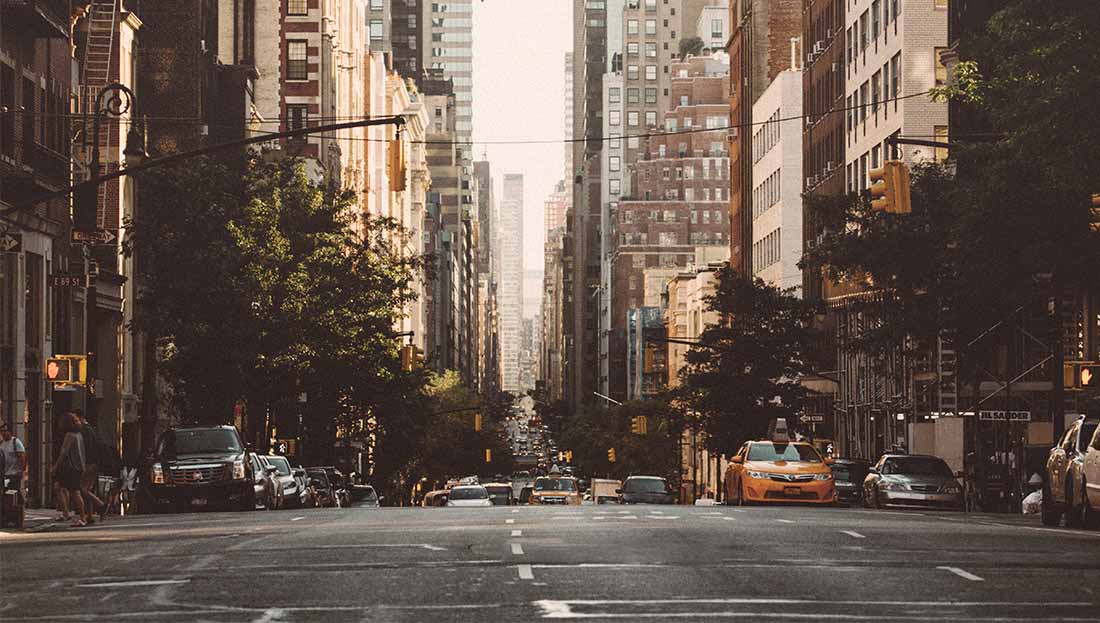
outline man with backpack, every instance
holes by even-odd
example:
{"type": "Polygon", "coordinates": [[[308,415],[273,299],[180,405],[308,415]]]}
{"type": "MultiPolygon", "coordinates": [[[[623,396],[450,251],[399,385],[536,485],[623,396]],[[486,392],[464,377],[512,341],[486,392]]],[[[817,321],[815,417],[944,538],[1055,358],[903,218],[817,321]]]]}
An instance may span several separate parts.
{"type": "Polygon", "coordinates": [[[78,418],[80,425],[80,434],[82,438],[85,456],[85,465],[81,481],[81,491],[87,505],[89,521],[96,512],[105,506],[104,502],[96,495],[96,489],[98,482],[98,457],[100,445],[97,433],[80,409],[74,409],[74,413],[78,418]]]}

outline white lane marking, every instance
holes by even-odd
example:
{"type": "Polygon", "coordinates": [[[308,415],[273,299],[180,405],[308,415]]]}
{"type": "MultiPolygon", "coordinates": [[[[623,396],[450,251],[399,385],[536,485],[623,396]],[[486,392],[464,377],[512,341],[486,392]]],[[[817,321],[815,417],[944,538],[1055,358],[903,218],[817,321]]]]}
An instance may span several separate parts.
{"type": "Polygon", "coordinates": [[[865,536],[857,532],[848,530],[841,530],[841,532],[850,536],[854,538],[866,538],[865,536]]]}
{"type": "Polygon", "coordinates": [[[663,563],[587,563],[565,564],[538,564],[530,565],[535,568],[557,569],[562,568],[665,568],[667,565],[663,563]]]}
{"type": "Polygon", "coordinates": [[[519,513],[519,510],[517,509],[512,509],[511,512],[514,513],[519,513]]]}
{"type": "Polygon", "coordinates": [[[522,564],[517,566],[518,576],[520,580],[533,580],[534,578],[532,567],[532,565],[528,564],[522,564]]]}
{"type": "Polygon", "coordinates": [[[298,521],[305,519],[305,517],[303,516],[298,516],[300,517],[294,517],[289,520],[293,522],[298,521]]]}
{"type": "Polygon", "coordinates": [[[522,531],[517,529],[518,530],[512,530],[511,533],[511,537],[518,537],[522,536],[522,531]]]}
{"type": "Polygon", "coordinates": [[[276,623],[283,620],[285,615],[287,614],[286,611],[280,608],[268,608],[260,617],[253,619],[253,623],[276,623]]]}
{"type": "Polygon", "coordinates": [[[734,512],[743,513],[747,512],[746,510],[738,508],[735,508],[731,510],[734,512]]]}
{"type": "Polygon", "coordinates": [[[512,519],[506,519],[505,522],[507,524],[514,524],[516,520],[512,519]]]}
{"type": "Polygon", "coordinates": [[[520,543],[511,543],[511,551],[513,555],[520,556],[524,555],[524,552],[520,543]]]}
{"type": "MultiPolygon", "coordinates": [[[[431,551],[448,551],[445,547],[430,544],[418,543],[405,543],[401,544],[351,544],[329,545],[312,545],[308,547],[311,549],[340,549],[363,548],[419,548],[431,551]]],[[[280,548],[257,548],[258,550],[269,551],[273,551],[280,548]]]]}
{"type": "Polygon", "coordinates": [[[137,553],[131,555],[119,558],[121,561],[127,563],[133,563],[147,556],[147,553],[137,553]]]}
{"type": "Polygon", "coordinates": [[[775,521],[782,523],[792,524],[796,522],[786,519],[778,519],[775,521]]]}
{"type": "Polygon", "coordinates": [[[76,587],[87,588],[125,587],[142,586],[155,586],[190,583],[191,579],[173,579],[169,580],[144,580],[128,581],[91,583],[77,584],[76,587]]]}
{"type": "Polygon", "coordinates": [[[734,521],[737,519],[733,517],[722,517],[723,520],[730,521],[734,521]]]}
{"type": "Polygon", "coordinates": [[[936,568],[948,571],[958,576],[971,581],[985,581],[981,577],[956,567],[946,566],[939,566],[936,568]]]}

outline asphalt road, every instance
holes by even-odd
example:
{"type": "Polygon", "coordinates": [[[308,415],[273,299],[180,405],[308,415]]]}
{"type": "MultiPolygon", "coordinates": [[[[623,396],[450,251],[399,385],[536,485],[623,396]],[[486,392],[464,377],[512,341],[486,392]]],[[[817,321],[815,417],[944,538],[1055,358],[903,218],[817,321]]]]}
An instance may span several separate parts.
{"type": "Polygon", "coordinates": [[[1100,532],[1040,528],[1035,518],[830,508],[633,507],[601,506],[576,508],[412,509],[342,509],[127,517],[83,529],[0,535],[0,621],[240,621],[483,622],[558,619],[689,621],[732,619],[754,621],[1100,621],[1100,532]]]}

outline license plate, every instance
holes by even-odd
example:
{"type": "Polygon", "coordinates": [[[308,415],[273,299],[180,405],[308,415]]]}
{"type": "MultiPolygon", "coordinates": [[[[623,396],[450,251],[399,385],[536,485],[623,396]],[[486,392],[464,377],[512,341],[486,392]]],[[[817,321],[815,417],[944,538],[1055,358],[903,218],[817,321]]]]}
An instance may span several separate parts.
{"type": "Polygon", "coordinates": [[[204,506],[208,503],[206,498],[195,498],[190,501],[193,506],[204,506]]]}
{"type": "Polygon", "coordinates": [[[788,486],[784,488],[784,495],[792,496],[790,495],[796,496],[801,495],[801,488],[794,486],[788,486]]]}

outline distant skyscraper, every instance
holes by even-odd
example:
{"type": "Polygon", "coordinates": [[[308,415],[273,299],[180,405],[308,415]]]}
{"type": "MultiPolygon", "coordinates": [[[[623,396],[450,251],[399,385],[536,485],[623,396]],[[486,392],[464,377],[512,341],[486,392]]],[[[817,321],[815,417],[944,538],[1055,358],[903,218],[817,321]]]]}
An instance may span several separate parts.
{"type": "Polygon", "coordinates": [[[503,189],[500,213],[499,247],[501,251],[501,282],[498,294],[498,305],[500,313],[501,357],[500,365],[502,378],[501,385],[503,390],[519,394],[522,389],[520,381],[520,356],[522,348],[523,295],[523,176],[519,174],[505,174],[503,180],[503,189]]]}

